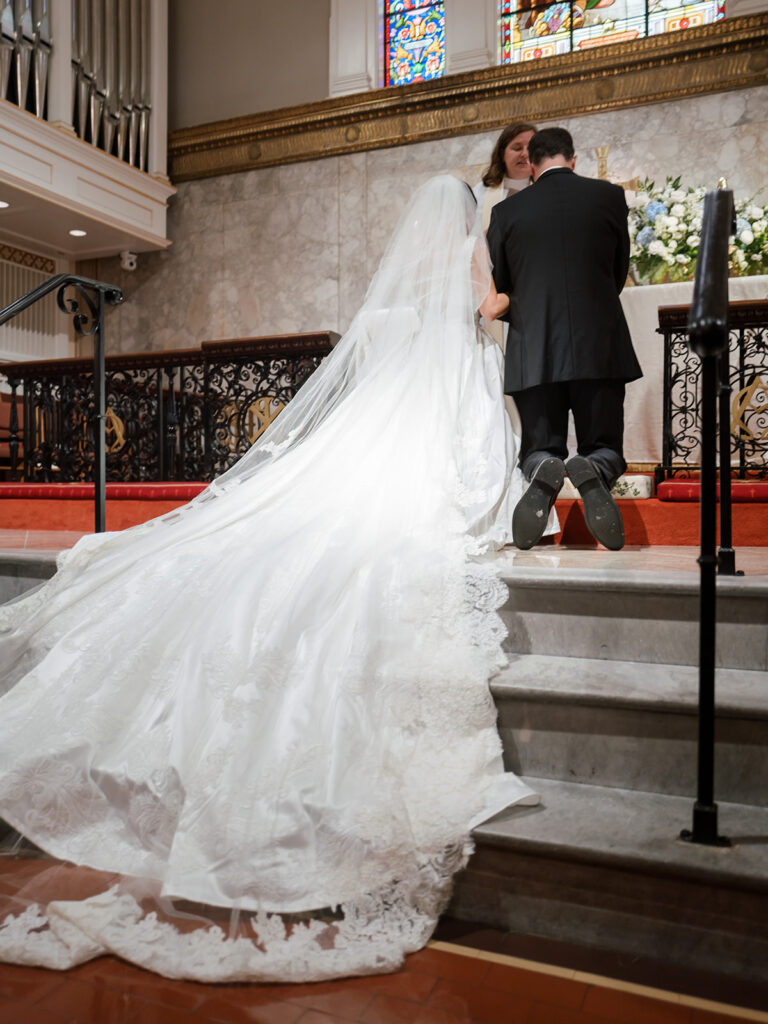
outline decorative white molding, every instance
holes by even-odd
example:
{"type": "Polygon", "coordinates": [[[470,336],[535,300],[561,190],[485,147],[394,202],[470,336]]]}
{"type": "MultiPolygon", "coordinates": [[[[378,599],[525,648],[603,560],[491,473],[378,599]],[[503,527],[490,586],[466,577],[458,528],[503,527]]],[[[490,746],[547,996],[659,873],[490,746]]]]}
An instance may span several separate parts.
{"type": "MultiPolygon", "coordinates": [[[[67,131],[43,121],[5,101],[0,101],[0,181],[54,205],[96,220],[130,236],[132,247],[138,251],[167,247],[166,228],[167,199],[176,191],[166,179],[160,180],[100,150],[67,131]]],[[[118,248],[126,248],[125,241],[118,248]]]]}
{"type": "Polygon", "coordinates": [[[334,97],[377,88],[381,84],[380,53],[380,0],[331,0],[329,43],[329,96],[334,97]]]}
{"type": "Polygon", "coordinates": [[[446,74],[460,73],[493,66],[498,62],[497,26],[498,6],[496,0],[445,0],[446,62],[446,74]]]}

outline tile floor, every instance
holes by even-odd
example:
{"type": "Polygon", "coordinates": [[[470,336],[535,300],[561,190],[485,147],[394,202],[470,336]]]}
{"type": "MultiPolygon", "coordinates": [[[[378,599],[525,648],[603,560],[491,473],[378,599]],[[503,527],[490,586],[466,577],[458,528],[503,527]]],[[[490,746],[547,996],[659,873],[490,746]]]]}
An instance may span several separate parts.
{"type": "Polygon", "coordinates": [[[404,969],[394,974],[304,985],[207,985],[161,978],[111,957],[104,957],[65,973],[0,964],[0,1024],[200,1024],[205,1021],[226,1024],[438,1024],[731,1024],[735,1021],[768,1021],[768,1013],[738,1008],[577,971],[444,942],[436,942],[408,958],[404,969]]]}

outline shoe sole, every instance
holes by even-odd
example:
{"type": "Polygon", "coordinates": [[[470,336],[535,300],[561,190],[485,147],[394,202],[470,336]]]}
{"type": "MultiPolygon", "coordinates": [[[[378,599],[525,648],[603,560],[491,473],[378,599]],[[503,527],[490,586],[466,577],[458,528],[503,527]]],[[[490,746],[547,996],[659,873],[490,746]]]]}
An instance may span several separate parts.
{"type": "Polygon", "coordinates": [[[514,544],[520,549],[527,550],[538,542],[546,529],[550,510],[563,484],[565,472],[565,464],[559,459],[552,457],[543,460],[529,486],[515,507],[512,524],[514,544]]]}
{"type": "Polygon", "coordinates": [[[566,463],[566,469],[569,478],[581,496],[586,524],[594,538],[610,550],[619,550],[624,547],[625,537],[621,512],[595,467],[587,458],[575,456],[566,463]]]}

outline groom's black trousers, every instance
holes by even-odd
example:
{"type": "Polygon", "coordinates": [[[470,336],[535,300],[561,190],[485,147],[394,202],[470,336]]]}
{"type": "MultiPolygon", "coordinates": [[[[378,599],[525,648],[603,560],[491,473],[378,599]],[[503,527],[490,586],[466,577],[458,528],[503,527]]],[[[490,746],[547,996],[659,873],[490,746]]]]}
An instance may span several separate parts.
{"type": "Polygon", "coordinates": [[[609,489],[626,469],[623,451],[625,381],[613,379],[596,379],[542,384],[513,394],[522,422],[522,441],[519,461],[524,475],[529,480],[542,460],[553,455],[564,460],[568,457],[567,437],[569,408],[573,412],[579,455],[587,457],[598,467],[609,489]]]}

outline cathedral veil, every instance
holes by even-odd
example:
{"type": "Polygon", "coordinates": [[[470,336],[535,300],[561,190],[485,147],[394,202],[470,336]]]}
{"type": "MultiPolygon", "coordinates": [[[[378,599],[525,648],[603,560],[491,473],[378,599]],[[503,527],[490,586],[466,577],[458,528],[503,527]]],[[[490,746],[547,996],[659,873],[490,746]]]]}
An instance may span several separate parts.
{"type": "Polygon", "coordinates": [[[401,219],[358,313],[330,356],[247,454],[188,506],[129,531],[85,538],[62,558],[53,581],[0,611],[0,815],[47,856],[16,857],[0,888],[0,959],[63,968],[107,952],[169,976],[211,981],[298,981],[391,970],[427,940],[449,897],[452,875],[467,861],[471,826],[508,805],[537,798],[503,766],[487,679],[505,663],[499,607],[507,593],[484,553],[499,541],[498,513],[509,487],[512,461],[498,375],[498,348],[477,329],[475,310],[489,288],[490,270],[470,189],[451,176],[438,176],[417,190],[401,219]]]}

